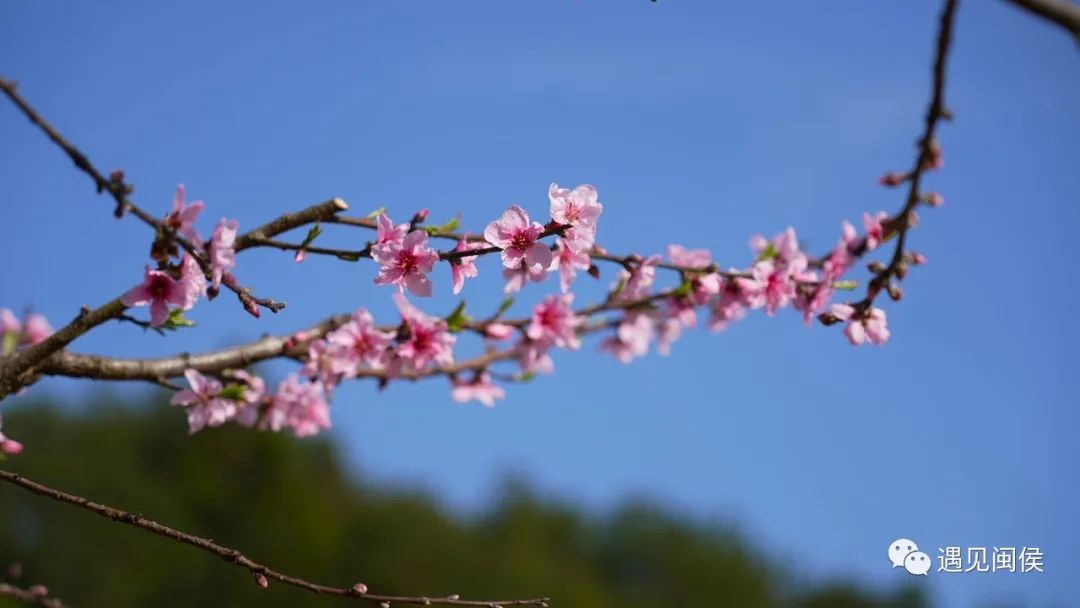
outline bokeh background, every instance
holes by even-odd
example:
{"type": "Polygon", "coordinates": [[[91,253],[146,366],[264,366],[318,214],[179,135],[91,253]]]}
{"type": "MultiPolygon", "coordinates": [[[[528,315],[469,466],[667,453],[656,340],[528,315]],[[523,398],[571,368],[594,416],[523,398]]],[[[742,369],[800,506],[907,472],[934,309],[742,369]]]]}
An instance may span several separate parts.
{"type": "MultiPolygon", "coordinates": [[[[910,243],[931,261],[908,276],[904,301],[887,307],[894,338],[882,349],[848,347],[837,328],[804,327],[796,314],[752,317],[721,335],[691,332],[666,359],[653,354],[627,368],[593,350],[556,355],[557,375],[514,387],[496,409],[451,403],[445,381],[393,385],[383,393],[361,381],[335,393],[332,446],[218,430],[186,440],[182,414],[142,387],[116,387],[105,397],[85,383],[49,379],[3,404],[5,431],[27,443],[26,453],[4,465],[172,523],[240,543],[257,556],[278,556],[314,578],[363,577],[414,592],[418,585],[572,596],[566,606],[722,604],[711,588],[755,606],[814,600],[835,581],[856,595],[850,605],[1068,606],[1080,594],[1077,513],[1074,373],[1077,330],[1072,236],[1080,226],[1075,179],[1080,146],[1080,58],[1066,34],[1001,2],[968,2],[961,6],[947,97],[956,119],[941,130],[947,165],[928,185],[946,196],[945,208],[926,211],[910,243]],[[1038,546],[1047,554],[1045,574],[953,574],[914,578],[889,568],[885,547],[903,535],[932,555],[945,546],[1038,546]],[[643,579],[669,595],[627,595],[622,585],[643,579]],[[568,572],[560,554],[583,564],[568,572]]],[[[339,195],[359,214],[384,205],[399,222],[421,207],[478,231],[513,201],[543,216],[548,183],[594,183],[605,206],[599,240],[612,251],[662,252],[670,242],[709,248],[724,265],[749,262],[748,236],[795,226],[811,251],[832,246],[841,220],[902,205],[902,194],[875,185],[878,174],[910,165],[927,98],[938,2],[726,3],[568,0],[539,2],[3,3],[0,7],[0,74],[19,81],[22,93],[105,170],[123,167],[142,206],[164,214],[178,182],[207,204],[202,231],[224,215],[250,228],[272,216],[339,195]]],[[[1,306],[45,312],[58,326],[85,304],[102,303],[139,281],[151,237],[137,221],[114,221],[109,203],[12,106],[0,105],[1,306]]],[[[74,605],[121,605],[216,590],[235,604],[313,601],[278,589],[262,593],[216,560],[132,533],[112,542],[106,523],[0,487],[0,560],[19,559],[74,605]],[[132,590],[128,601],[105,595],[98,560],[118,560],[112,574],[132,590]]],[[[200,328],[162,338],[128,325],[109,325],[78,341],[77,350],[133,357],[206,349],[303,327],[329,314],[364,306],[392,321],[391,291],[372,286],[375,266],[311,258],[298,266],[284,252],[254,251],[242,255],[236,274],[259,292],[289,301],[287,310],[255,321],[226,297],[190,311],[200,328]]],[[[494,308],[501,297],[496,261],[489,258],[462,294],[477,315],[494,308]]],[[[428,312],[450,312],[449,270],[441,266],[428,312]]],[[[370,235],[329,227],[320,243],[359,248],[370,235]]],[[[580,301],[598,298],[613,277],[607,268],[601,280],[579,279],[580,301]]],[[[521,312],[555,284],[531,287],[514,306],[521,312]]],[[[262,370],[275,379],[292,368],[273,364],[262,370]]]]}

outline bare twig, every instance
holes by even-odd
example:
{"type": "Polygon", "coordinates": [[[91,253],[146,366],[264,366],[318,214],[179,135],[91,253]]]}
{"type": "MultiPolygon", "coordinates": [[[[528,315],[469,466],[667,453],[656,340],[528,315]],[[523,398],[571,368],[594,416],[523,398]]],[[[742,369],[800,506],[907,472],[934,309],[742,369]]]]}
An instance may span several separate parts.
{"type": "Polygon", "coordinates": [[[253,576],[277,581],[318,594],[339,596],[377,603],[424,605],[503,607],[510,606],[547,606],[548,598],[505,600],[463,600],[456,596],[430,597],[416,597],[388,595],[369,593],[365,585],[358,583],[350,587],[336,587],[315,583],[279,572],[249,558],[238,550],[226,547],[207,539],[172,528],[133,513],[91,501],[82,497],[51,488],[6,470],[0,470],[0,479],[44,497],[79,507],[103,517],[190,545],[218,556],[230,563],[249,570],[253,576]]]}
{"type": "Polygon", "coordinates": [[[0,596],[5,596],[13,598],[22,602],[28,605],[41,606],[48,608],[64,608],[65,606],[61,600],[50,596],[44,588],[40,586],[35,586],[28,588],[19,587],[9,583],[0,582],[0,596]]]}

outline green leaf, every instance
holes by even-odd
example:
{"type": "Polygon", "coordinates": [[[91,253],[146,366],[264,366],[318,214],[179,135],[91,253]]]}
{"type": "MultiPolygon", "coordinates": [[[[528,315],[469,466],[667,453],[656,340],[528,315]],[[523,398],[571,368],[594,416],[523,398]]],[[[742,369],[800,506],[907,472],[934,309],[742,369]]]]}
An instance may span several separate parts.
{"type": "Polygon", "coordinates": [[[628,284],[628,278],[622,276],[619,280],[616,286],[609,296],[609,300],[613,300],[619,296],[625,289],[628,284]]]}
{"type": "Polygon", "coordinates": [[[360,260],[361,256],[356,254],[342,253],[338,253],[336,257],[344,261],[356,262],[360,260]]]}
{"type": "Polygon", "coordinates": [[[463,299],[446,319],[449,331],[455,333],[459,332],[472,320],[465,312],[466,303],[463,299]]]}
{"type": "Polygon", "coordinates": [[[161,329],[174,331],[182,327],[193,327],[197,324],[189,319],[185,318],[183,309],[176,308],[169,312],[169,316],[165,322],[159,327],[161,329]]]}
{"type": "Polygon", "coordinates": [[[835,281],[832,286],[835,290],[851,291],[855,290],[858,286],[858,282],[854,280],[844,280],[842,281],[835,281]]]}
{"type": "Polygon", "coordinates": [[[306,248],[322,233],[321,224],[317,221],[309,230],[304,240],[301,245],[302,249],[306,248]]]}
{"type": "Polygon", "coordinates": [[[683,297],[687,296],[691,293],[692,289],[692,284],[689,280],[684,280],[677,289],[674,290],[673,295],[677,297],[683,297]]]}
{"type": "Polygon", "coordinates": [[[496,313],[495,318],[499,317],[510,309],[514,302],[514,297],[506,297],[502,301],[498,310],[496,313]]]}
{"type": "Polygon", "coordinates": [[[761,253],[758,257],[757,261],[762,261],[772,259],[777,257],[779,253],[775,247],[772,243],[768,243],[765,249],[761,253]]]}
{"type": "Polygon", "coordinates": [[[538,375],[534,372],[530,371],[522,373],[518,378],[518,381],[523,382],[530,382],[538,375]]]}
{"type": "Polygon", "coordinates": [[[436,235],[436,234],[452,232],[460,226],[460,215],[457,215],[447,222],[440,226],[428,226],[423,229],[430,235],[436,235]]]}
{"type": "Polygon", "coordinates": [[[380,207],[368,214],[367,219],[374,219],[386,212],[386,207],[380,207]]]}
{"type": "Polygon", "coordinates": [[[233,384],[225,387],[218,392],[217,397],[228,399],[234,401],[242,401],[246,388],[244,385],[233,384]]]}
{"type": "Polygon", "coordinates": [[[4,334],[3,339],[2,350],[0,350],[0,354],[5,356],[11,354],[15,349],[20,339],[20,332],[9,332],[4,334]]]}

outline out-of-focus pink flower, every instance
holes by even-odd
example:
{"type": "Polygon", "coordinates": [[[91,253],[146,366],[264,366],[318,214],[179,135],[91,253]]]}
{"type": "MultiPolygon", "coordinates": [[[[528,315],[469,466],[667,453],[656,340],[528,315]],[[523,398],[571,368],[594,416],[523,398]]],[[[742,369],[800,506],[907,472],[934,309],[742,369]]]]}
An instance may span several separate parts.
{"type": "Polygon", "coordinates": [[[207,426],[216,427],[232,419],[237,413],[237,403],[230,399],[219,397],[223,385],[216,379],[206,377],[196,370],[188,368],[184,373],[190,388],[179,390],[170,400],[171,404],[184,406],[189,425],[189,433],[194,434],[207,426]]]}
{"type": "Polygon", "coordinates": [[[0,336],[5,336],[8,334],[21,334],[22,330],[22,324],[16,316],[10,309],[2,308],[0,311],[0,336]]]}
{"type": "MultiPolygon", "coordinates": [[[[24,447],[20,442],[6,437],[1,430],[0,431],[0,452],[10,455],[16,455],[22,452],[24,447]]],[[[0,420],[0,429],[2,428],[2,420],[0,420]]]]}
{"type": "Polygon", "coordinates": [[[201,247],[202,241],[200,236],[194,227],[194,223],[204,207],[204,203],[200,201],[185,203],[185,189],[183,184],[179,184],[174,197],[171,211],[166,217],[165,224],[186,238],[197,247],[201,247]]]}
{"type": "Polygon", "coordinates": [[[452,347],[457,337],[449,333],[447,323],[442,319],[428,316],[408,302],[404,294],[394,294],[394,300],[408,329],[408,336],[406,340],[398,344],[395,351],[398,358],[413,369],[418,370],[423,369],[433,362],[440,365],[450,365],[453,361],[452,347]]]}
{"type": "Polygon", "coordinates": [[[331,368],[333,372],[347,378],[355,378],[361,365],[376,369],[384,367],[387,351],[395,336],[390,332],[381,330],[375,325],[373,317],[366,309],[359,309],[353,315],[351,320],[327,335],[331,353],[331,368]]]}
{"type": "Polygon", "coordinates": [[[181,273],[179,282],[185,294],[185,303],[181,305],[184,310],[190,310],[196,303],[198,299],[206,293],[207,287],[206,277],[196,260],[189,254],[185,254],[181,264],[180,271],[181,273]]]}
{"type": "Polygon", "coordinates": [[[276,391],[272,396],[260,422],[260,428],[268,429],[276,432],[289,427],[297,438],[316,435],[320,431],[331,427],[329,407],[323,386],[319,383],[301,382],[296,374],[291,374],[279,383],[276,391]]]}
{"type": "Polygon", "coordinates": [[[233,370],[228,373],[232,378],[242,383],[245,387],[240,399],[236,402],[237,412],[234,418],[237,423],[247,427],[252,427],[257,423],[260,412],[260,407],[266,395],[266,384],[263,378],[243,370],[233,370]]]}
{"type": "MultiPolygon", "coordinates": [[[[458,259],[458,263],[450,263],[452,277],[453,293],[458,294],[462,290],[466,278],[474,278],[478,276],[478,270],[475,264],[475,256],[466,256],[458,259]]],[[[469,251],[485,247],[483,243],[472,241],[462,238],[454,248],[453,252],[469,251]]]]}
{"type": "Polygon", "coordinates": [[[683,324],[678,319],[669,317],[660,322],[658,330],[657,351],[663,356],[670,355],[670,346],[682,336],[683,324]]]}
{"type": "Polygon", "coordinates": [[[151,309],[150,326],[159,328],[168,318],[170,304],[182,307],[188,303],[188,293],[184,286],[163,271],[151,270],[148,266],[145,271],[143,283],[129,290],[121,299],[126,306],[140,306],[149,304],[151,309]]]}
{"type": "Polygon", "coordinates": [[[913,251],[910,254],[911,263],[914,265],[923,265],[927,263],[927,258],[923,253],[913,251]]]}
{"type": "Polygon", "coordinates": [[[222,218],[214,229],[209,246],[209,258],[211,269],[211,280],[213,288],[217,290],[220,286],[224,275],[236,265],[236,259],[234,247],[238,229],[238,223],[235,219],[231,220],[222,218]]]}
{"type": "Polygon", "coordinates": [[[308,344],[308,357],[301,371],[303,375],[316,381],[330,391],[340,382],[342,374],[341,368],[347,367],[339,363],[335,354],[326,339],[315,339],[308,344]]]}
{"type": "Polygon", "coordinates": [[[682,245],[672,244],[668,248],[668,258],[674,264],[685,268],[696,269],[703,269],[710,266],[712,262],[711,253],[706,249],[699,249],[689,250],[682,245]]]}
{"type": "Polygon", "coordinates": [[[748,295],[741,286],[741,281],[736,278],[724,280],[719,297],[712,302],[709,326],[710,331],[716,333],[724,331],[731,322],[741,319],[745,316],[746,308],[749,304],[749,299],[748,295]]]}
{"type": "Polygon", "coordinates": [[[866,234],[866,243],[868,252],[874,249],[884,240],[885,233],[883,223],[888,217],[887,212],[881,211],[876,215],[872,215],[868,213],[863,213],[863,223],[866,234]]]}
{"type": "Polygon", "coordinates": [[[940,194],[936,192],[928,192],[923,195],[923,199],[925,203],[932,207],[941,207],[944,203],[944,197],[940,194]]]}
{"type": "Polygon", "coordinates": [[[558,347],[576,349],[580,347],[580,339],[576,332],[577,327],[583,323],[582,319],[575,314],[571,307],[574,298],[574,294],[555,295],[551,294],[535,307],[531,322],[526,331],[528,337],[534,341],[550,341],[558,347]]]}
{"type": "Polygon", "coordinates": [[[505,390],[491,381],[490,375],[486,372],[481,372],[470,381],[454,379],[451,396],[454,401],[461,403],[465,403],[471,400],[478,401],[487,407],[493,407],[496,400],[505,398],[505,390]]]}
{"type": "Polygon", "coordinates": [[[518,269],[523,263],[532,269],[545,270],[552,264],[552,252],[546,245],[538,240],[545,228],[539,223],[531,221],[524,209],[516,205],[511,205],[498,220],[491,222],[484,231],[485,240],[502,250],[502,260],[506,268],[518,269]]]}
{"type": "Polygon", "coordinates": [[[589,254],[575,252],[565,239],[559,238],[557,244],[553,264],[550,270],[559,272],[560,280],[560,287],[563,293],[568,292],[571,284],[576,277],[577,270],[588,270],[591,264],[589,254]]]}
{"type": "Polygon", "coordinates": [[[878,308],[873,308],[860,318],[854,318],[855,309],[847,304],[834,304],[830,310],[831,314],[841,321],[849,321],[844,333],[852,345],[857,346],[864,344],[868,341],[872,344],[879,346],[884,345],[890,337],[890,332],[887,327],[887,321],[885,311],[878,308]]]}
{"type": "Polygon", "coordinates": [[[554,373],[554,363],[548,352],[552,344],[549,340],[531,340],[525,336],[516,347],[519,354],[518,361],[523,372],[547,374],[554,373]]]}
{"type": "Polygon", "coordinates": [[[509,268],[503,268],[502,273],[503,277],[506,281],[504,288],[504,293],[510,294],[519,292],[527,282],[543,282],[548,276],[547,270],[529,266],[522,264],[517,269],[509,268]]]}
{"type": "Polygon", "coordinates": [[[38,344],[53,334],[55,332],[44,315],[37,313],[30,313],[25,317],[23,326],[24,332],[22,338],[22,343],[30,345],[38,344]]]}
{"type": "Polygon", "coordinates": [[[498,322],[488,323],[484,331],[486,337],[499,341],[507,339],[513,335],[515,328],[510,325],[498,322]]]}
{"type": "Polygon", "coordinates": [[[432,285],[426,274],[432,271],[439,258],[438,253],[428,245],[428,234],[422,230],[417,230],[407,234],[401,242],[389,241],[378,248],[372,248],[372,255],[381,266],[379,273],[374,281],[376,285],[396,284],[403,292],[406,288],[414,294],[426,298],[432,294],[432,285]]]}
{"type": "Polygon", "coordinates": [[[886,187],[895,187],[905,182],[909,177],[908,173],[887,172],[878,179],[879,184],[886,187]]]}
{"type": "Polygon", "coordinates": [[[655,333],[655,320],[648,314],[641,312],[631,312],[626,315],[614,334],[601,342],[600,350],[612,354],[620,363],[628,364],[635,358],[647,355],[649,345],[655,333]]]}
{"type": "Polygon", "coordinates": [[[559,187],[556,183],[552,183],[549,188],[550,211],[552,219],[559,224],[572,226],[563,233],[567,246],[576,253],[587,254],[594,244],[598,220],[604,208],[598,201],[596,189],[590,185],[581,185],[571,190],[559,187]]]}
{"type": "MultiPolygon", "coordinates": [[[[654,255],[641,261],[634,266],[632,271],[621,269],[618,276],[619,281],[625,281],[623,288],[616,297],[616,301],[622,302],[639,300],[650,296],[652,292],[651,288],[655,280],[657,264],[661,261],[661,256],[654,255]]],[[[617,288],[618,282],[612,288],[617,288]]]]}

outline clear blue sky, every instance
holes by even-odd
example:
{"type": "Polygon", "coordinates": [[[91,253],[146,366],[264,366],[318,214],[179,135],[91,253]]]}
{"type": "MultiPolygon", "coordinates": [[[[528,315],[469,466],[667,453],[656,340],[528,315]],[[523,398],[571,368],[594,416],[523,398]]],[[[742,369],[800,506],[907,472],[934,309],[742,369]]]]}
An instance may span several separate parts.
{"type": "MultiPolygon", "coordinates": [[[[596,184],[605,207],[599,239],[613,251],[660,252],[671,242],[709,247],[723,264],[746,264],[748,236],[794,225],[816,250],[834,243],[840,221],[873,209],[897,210],[902,194],[875,186],[879,173],[909,166],[925,105],[938,2],[741,3],[613,1],[461,2],[7,3],[0,9],[0,71],[104,169],[124,167],[143,206],[164,213],[178,181],[208,204],[201,230],[226,215],[249,227],[283,211],[340,195],[361,213],[385,204],[397,219],[429,206],[438,220],[458,212],[477,231],[513,201],[542,216],[548,182],[596,184]]],[[[398,386],[380,395],[370,383],[353,384],[336,394],[334,431],[365,476],[429,488],[459,510],[483,508],[504,473],[528,475],[547,494],[601,510],[629,495],[647,495],[697,516],[729,518],[799,573],[818,580],[834,576],[890,586],[907,576],[888,568],[886,545],[897,536],[912,537],[933,556],[941,546],[1039,545],[1046,554],[1046,574],[931,575],[918,581],[949,607],[1007,598],[1028,606],[1063,606],[1080,597],[1076,427],[1077,284],[1070,269],[1079,222],[1077,172],[1080,155],[1080,54],[1065,34],[1000,2],[966,2],[961,10],[947,98],[958,119],[942,131],[947,167],[929,183],[948,199],[944,209],[925,212],[911,243],[932,261],[909,275],[904,302],[887,307],[894,338],[885,349],[851,349],[836,329],[805,328],[795,314],[753,318],[720,336],[692,332],[667,359],[653,355],[628,368],[590,351],[557,355],[558,375],[518,387],[494,410],[451,403],[445,381],[398,386]]],[[[59,324],[85,304],[102,303],[138,281],[150,239],[143,225],[112,219],[110,203],[6,102],[0,105],[0,165],[3,169],[0,306],[33,305],[59,324]]],[[[244,281],[290,304],[280,315],[255,321],[225,298],[192,311],[202,330],[164,339],[128,326],[110,326],[76,343],[79,350],[136,356],[202,349],[304,326],[326,314],[366,306],[390,320],[390,291],[372,286],[375,266],[313,259],[298,266],[280,251],[244,253],[236,271],[244,281]]],[[[489,258],[464,294],[478,311],[497,302],[497,262],[489,258]]],[[[359,247],[366,234],[328,229],[324,243],[359,247]]],[[[88,385],[52,380],[32,389],[78,396],[88,385]]],[[[455,301],[445,296],[424,304],[430,312],[448,312],[455,301]]],[[[448,294],[449,271],[439,267],[436,285],[448,294]]],[[[600,287],[587,286],[579,297],[597,297],[600,287]]]]}

